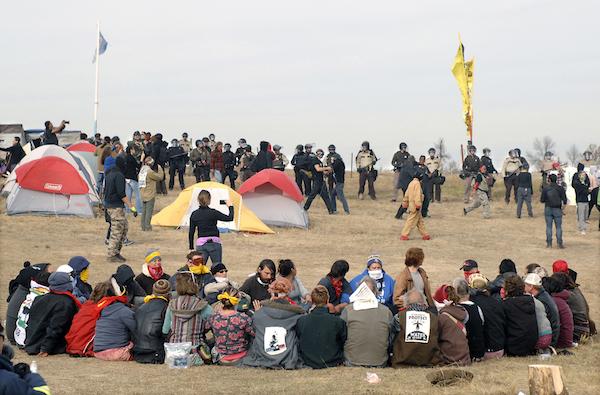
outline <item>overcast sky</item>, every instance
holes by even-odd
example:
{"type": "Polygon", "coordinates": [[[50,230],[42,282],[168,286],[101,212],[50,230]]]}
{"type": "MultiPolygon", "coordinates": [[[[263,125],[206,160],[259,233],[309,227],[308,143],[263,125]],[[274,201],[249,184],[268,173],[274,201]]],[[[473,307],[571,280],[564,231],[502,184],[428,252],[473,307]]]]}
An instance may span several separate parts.
{"type": "Polygon", "coordinates": [[[110,46],[101,59],[99,132],[127,138],[133,130],[161,131],[169,139],[187,130],[194,139],[214,132],[221,141],[235,143],[242,136],[254,145],[260,138],[282,145],[289,155],[297,143],[312,142],[323,148],[334,142],[346,159],[366,138],[386,165],[400,142],[406,141],[412,154],[424,153],[438,137],[444,137],[455,160],[459,157],[459,145],[466,140],[459,92],[450,70],[461,33],[467,57],[475,56],[474,111],[474,140],[479,150],[488,145],[499,162],[510,148],[519,147],[526,151],[536,136],[551,135],[558,143],[561,157],[572,142],[582,149],[590,143],[600,143],[600,26],[598,1],[536,1],[524,0],[493,2],[451,1],[404,2],[398,1],[160,1],[57,1],[47,2],[14,1],[3,4],[0,28],[0,123],[17,122],[28,128],[41,128],[45,120],[71,119],[71,128],[89,132],[93,125],[94,69],[93,63],[97,19],[110,46]]]}

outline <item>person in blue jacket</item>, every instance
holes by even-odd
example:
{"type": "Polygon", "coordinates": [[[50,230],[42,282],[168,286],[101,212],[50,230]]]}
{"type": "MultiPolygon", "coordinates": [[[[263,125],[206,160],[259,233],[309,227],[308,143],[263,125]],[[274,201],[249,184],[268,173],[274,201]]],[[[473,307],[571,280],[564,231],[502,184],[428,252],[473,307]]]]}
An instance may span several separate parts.
{"type": "Polygon", "coordinates": [[[379,255],[372,255],[368,257],[366,269],[361,273],[352,279],[350,283],[353,292],[357,289],[360,283],[361,279],[368,275],[370,277],[376,282],[378,291],[376,296],[379,302],[387,306],[394,314],[397,312],[393,302],[393,293],[395,284],[395,280],[383,270],[383,262],[379,255]]]}
{"type": "MultiPolygon", "coordinates": [[[[0,395],[10,395],[14,394],[33,395],[49,395],[50,391],[46,383],[40,375],[31,371],[29,365],[22,363],[13,366],[6,352],[2,352],[0,356],[0,395]]],[[[0,323],[0,350],[5,350],[4,345],[5,338],[3,326],[0,323]]]]}

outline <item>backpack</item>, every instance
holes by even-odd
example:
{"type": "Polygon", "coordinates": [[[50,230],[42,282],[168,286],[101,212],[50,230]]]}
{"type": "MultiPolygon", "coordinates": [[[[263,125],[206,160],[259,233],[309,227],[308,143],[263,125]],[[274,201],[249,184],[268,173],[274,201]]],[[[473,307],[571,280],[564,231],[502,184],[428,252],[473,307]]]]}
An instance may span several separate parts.
{"type": "Polygon", "coordinates": [[[110,296],[102,298],[97,304],[91,301],[85,302],[74,317],[70,328],[65,338],[67,344],[66,351],[70,356],[89,357],[94,357],[93,346],[93,341],[95,334],[96,323],[103,309],[107,307],[114,302],[119,301],[123,303],[127,303],[127,296],[110,296]]]}

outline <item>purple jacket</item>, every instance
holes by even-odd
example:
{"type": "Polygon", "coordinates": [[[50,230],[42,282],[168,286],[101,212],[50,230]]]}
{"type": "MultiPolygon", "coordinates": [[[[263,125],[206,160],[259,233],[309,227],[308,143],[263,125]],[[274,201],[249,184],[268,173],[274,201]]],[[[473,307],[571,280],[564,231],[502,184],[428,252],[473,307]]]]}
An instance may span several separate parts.
{"type": "Polygon", "coordinates": [[[565,348],[572,347],[574,325],[572,312],[567,303],[567,300],[569,296],[568,290],[564,290],[557,293],[553,293],[552,297],[556,304],[559,312],[560,322],[560,331],[557,344],[557,348],[565,348]]]}

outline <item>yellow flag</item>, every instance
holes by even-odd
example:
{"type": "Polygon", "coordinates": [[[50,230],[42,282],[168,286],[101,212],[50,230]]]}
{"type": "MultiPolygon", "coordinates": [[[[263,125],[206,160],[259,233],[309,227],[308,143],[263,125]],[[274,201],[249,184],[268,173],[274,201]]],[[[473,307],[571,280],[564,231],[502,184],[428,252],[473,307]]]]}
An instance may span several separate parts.
{"type": "Polygon", "coordinates": [[[472,107],[471,98],[473,83],[474,59],[464,62],[464,45],[459,40],[459,45],[452,69],[452,73],[457,81],[458,86],[461,93],[463,106],[463,117],[465,124],[467,127],[467,133],[470,139],[472,139],[471,131],[472,129],[472,107]]]}

